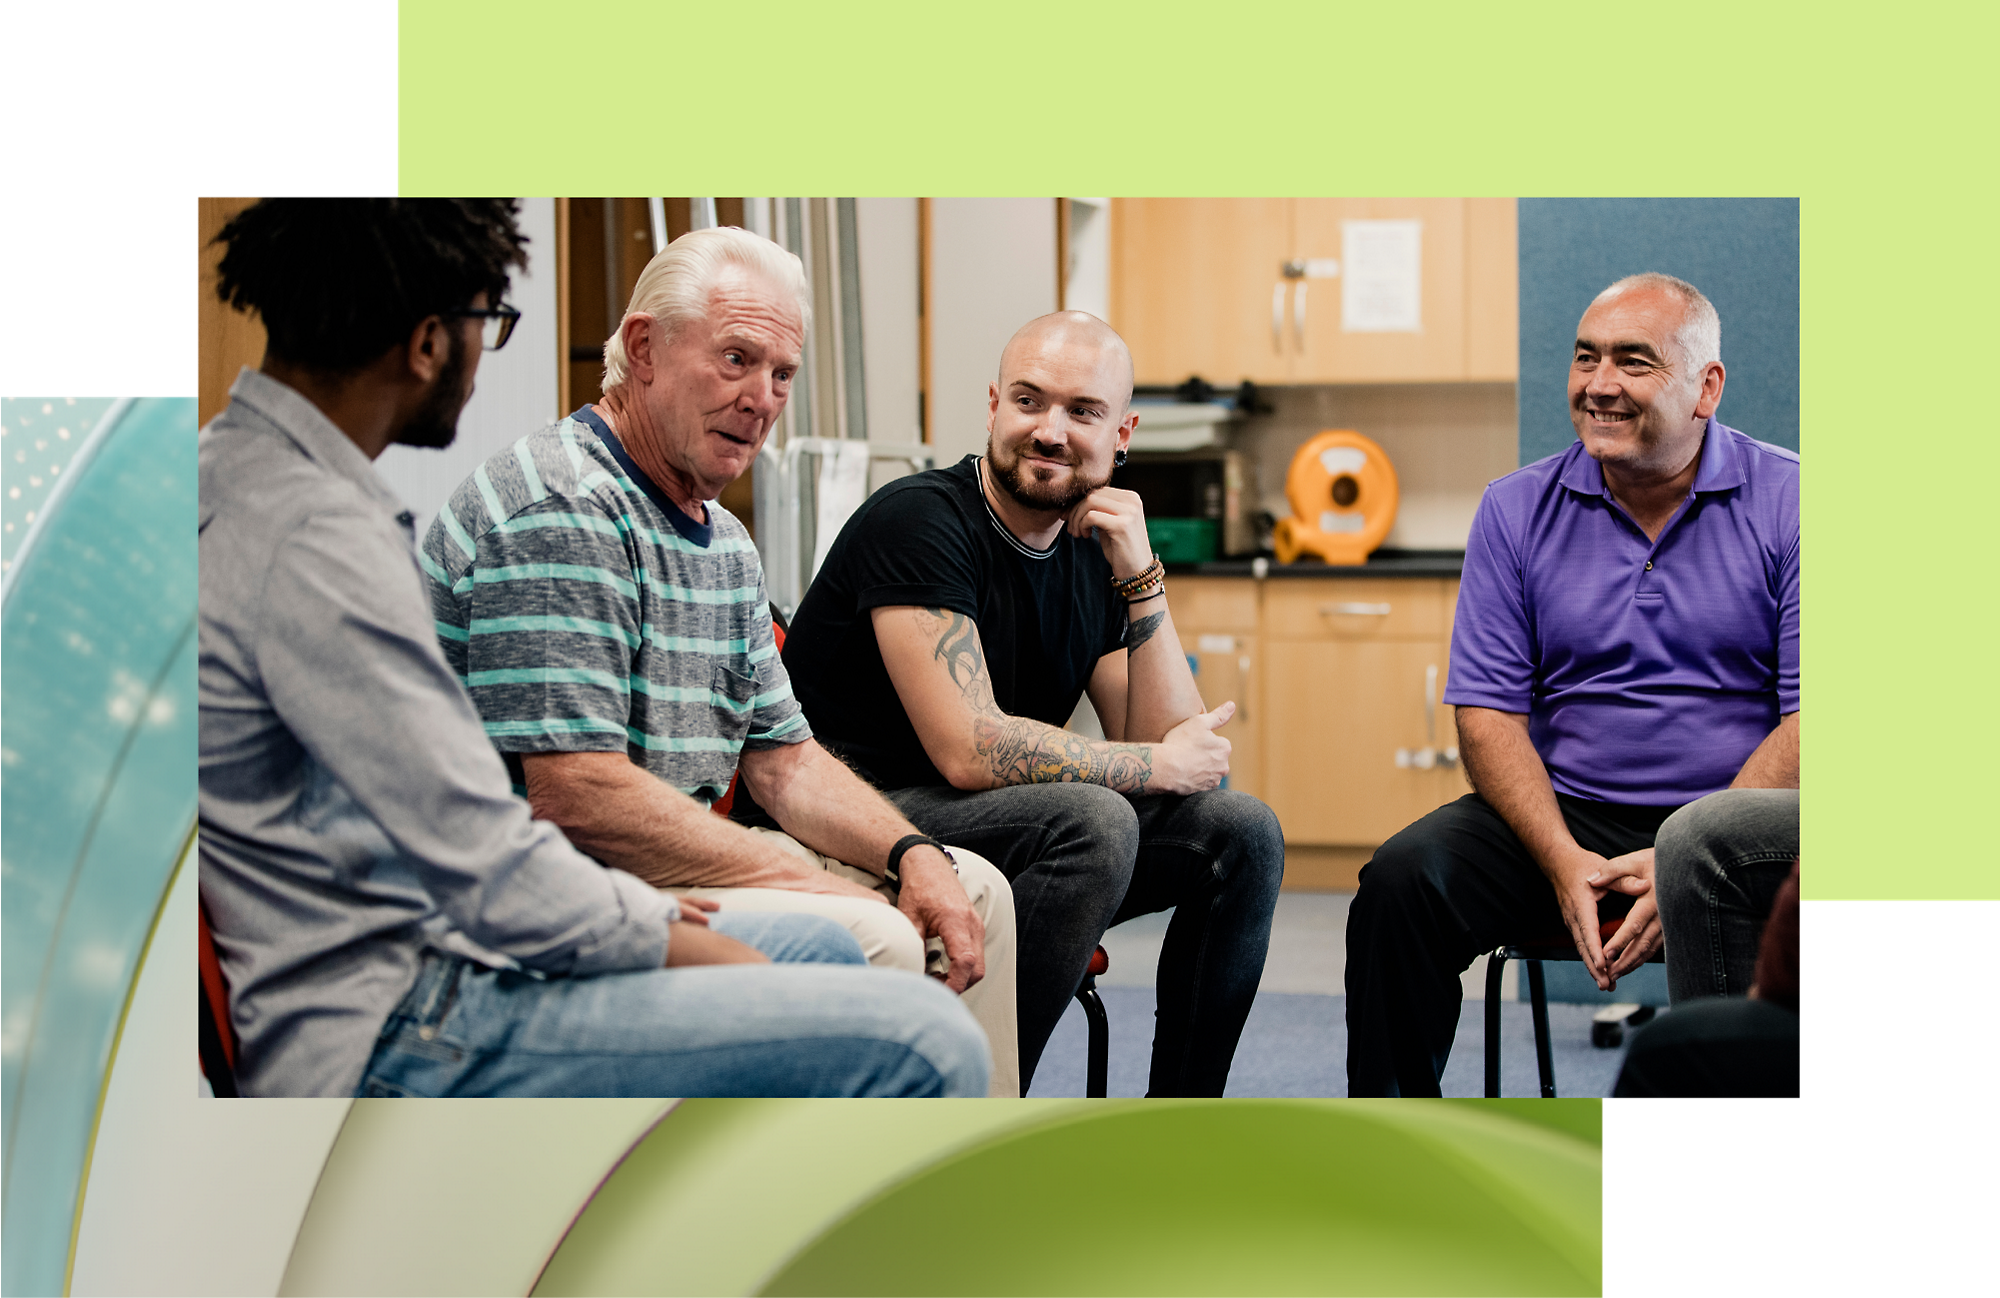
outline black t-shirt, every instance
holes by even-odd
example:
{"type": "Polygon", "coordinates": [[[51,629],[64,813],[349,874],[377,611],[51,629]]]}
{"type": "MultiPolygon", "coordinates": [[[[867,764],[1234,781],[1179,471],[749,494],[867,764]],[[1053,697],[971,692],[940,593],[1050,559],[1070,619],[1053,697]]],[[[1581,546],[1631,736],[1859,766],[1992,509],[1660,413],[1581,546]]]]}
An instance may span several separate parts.
{"type": "Polygon", "coordinates": [[[910,605],[959,611],[976,621],[997,704],[1005,713],[1063,726],[1072,714],[1099,659],[1123,645],[1127,628],[1127,606],[1112,593],[1110,568],[1097,541],[1061,533],[1047,553],[1033,552],[1001,526],[982,494],[975,455],[956,465],[895,480],[872,495],[846,524],[802,602],[787,634],[782,660],[818,741],[855,765],[882,788],[948,784],[926,754],[883,664],[869,612],[877,607],[910,605]]]}

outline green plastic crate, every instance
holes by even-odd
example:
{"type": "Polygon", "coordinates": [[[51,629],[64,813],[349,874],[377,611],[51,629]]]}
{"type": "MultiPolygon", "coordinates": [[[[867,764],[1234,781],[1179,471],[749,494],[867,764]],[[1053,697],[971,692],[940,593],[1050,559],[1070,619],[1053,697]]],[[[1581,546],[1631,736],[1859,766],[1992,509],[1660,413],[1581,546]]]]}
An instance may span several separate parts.
{"type": "Polygon", "coordinates": [[[1214,561],[1217,551],[1217,521],[1210,519],[1182,518],[1149,518],[1147,522],[1148,541],[1164,564],[1193,564],[1214,561]]]}

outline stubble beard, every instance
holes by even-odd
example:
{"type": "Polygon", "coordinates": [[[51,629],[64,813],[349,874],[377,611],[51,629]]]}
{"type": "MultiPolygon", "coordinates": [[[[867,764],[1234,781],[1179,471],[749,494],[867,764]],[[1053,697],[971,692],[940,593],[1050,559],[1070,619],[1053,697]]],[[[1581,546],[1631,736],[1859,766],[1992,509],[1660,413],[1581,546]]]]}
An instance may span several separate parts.
{"type": "MultiPolygon", "coordinates": [[[[1660,409],[1661,402],[1657,401],[1633,413],[1628,437],[1621,442],[1616,450],[1601,456],[1593,454],[1592,458],[1627,471],[1638,472],[1658,469],[1661,456],[1669,454],[1669,442],[1678,442],[1678,432],[1670,432],[1660,409]]],[[[1589,420],[1590,409],[1587,400],[1579,411],[1573,411],[1573,421],[1580,440],[1584,440],[1587,451],[1590,444],[1583,431],[1589,420]]],[[[1692,406],[1692,393],[1675,394],[1692,406]]],[[[1680,448],[1675,444],[1671,449],[1677,454],[1680,448]]]]}
{"type": "Polygon", "coordinates": [[[394,443],[427,449],[443,449],[451,445],[457,434],[457,422],[468,396],[462,392],[468,351],[461,337],[454,333],[451,338],[449,356],[430,395],[394,439],[394,443]]]}
{"type": "Polygon", "coordinates": [[[989,447],[988,464],[996,481],[1007,494],[1024,507],[1039,511],[1066,513],[1098,489],[1108,484],[1109,477],[1095,484],[1089,481],[1078,464],[1072,463],[1072,472],[1066,484],[1036,482],[1028,477],[1023,457],[1017,451],[1009,464],[1002,464],[996,447],[989,447]]]}

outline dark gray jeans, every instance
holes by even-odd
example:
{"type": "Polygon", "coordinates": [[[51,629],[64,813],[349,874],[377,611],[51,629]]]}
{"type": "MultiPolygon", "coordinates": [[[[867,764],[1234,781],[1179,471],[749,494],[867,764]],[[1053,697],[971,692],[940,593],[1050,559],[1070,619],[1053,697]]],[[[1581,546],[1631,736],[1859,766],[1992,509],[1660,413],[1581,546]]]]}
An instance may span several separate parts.
{"type": "Polygon", "coordinates": [[[1085,974],[1092,953],[1107,927],[1138,915],[1173,909],[1157,971],[1157,1018],[1148,1094],[1220,1096],[1261,976],[1285,856],[1279,823],[1269,808],[1250,795],[1227,791],[1133,799],[1093,784],[1037,784],[968,793],[945,787],[904,788],[886,794],[912,822],[930,836],[984,854],[1011,880],[1017,920],[1017,999],[1022,1087],[1025,1094],[1044,1046],[1085,974]]]}
{"type": "Polygon", "coordinates": [[[1670,1000],[1675,1004],[1700,996],[1744,996],[1752,983],[1761,934],[1777,891],[1799,853],[1799,791],[1777,789],[1736,789],[1717,792],[1680,808],[1661,825],[1655,845],[1655,883],[1665,941],[1670,1000]]]}

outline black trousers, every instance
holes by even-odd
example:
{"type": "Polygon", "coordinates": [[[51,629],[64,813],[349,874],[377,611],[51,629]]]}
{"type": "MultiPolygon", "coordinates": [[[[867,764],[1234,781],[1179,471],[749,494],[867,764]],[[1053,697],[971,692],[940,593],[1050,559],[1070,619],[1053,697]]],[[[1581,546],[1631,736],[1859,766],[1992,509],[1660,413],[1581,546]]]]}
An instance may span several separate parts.
{"type": "Polygon", "coordinates": [[[914,824],[936,838],[983,854],[1010,879],[1016,915],[1016,993],[1022,1090],[1025,1094],[1047,1040],[1080,984],[1093,951],[1107,927],[1142,914],[1173,910],[1156,974],[1157,1008],[1149,1096],[1220,1096],[1260,980],[1283,869],[1283,835],[1276,817],[1263,802],[1234,790],[1131,798],[1093,784],[1023,784],[972,793],[946,788],[907,788],[886,794],[914,824]]]}
{"type": "MultiPolygon", "coordinates": [[[[1479,956],[1507,942],[1550,938],[1567,933],[1554,890],[1517,836],[1496,811],[1476,794],[1469,794],[1414,823],[1383,844],[1359,875],[1359,890],[1350,908],[1346,937],[1346,1006],[1348,1033],[1348,1092],[1350,1096],[1437,1096],[1458,1024],[1462,992],[1460,974],[1479,956]]],[[[1557,794],[1557,802],[1578,845],[1609,858],[1650,846],[1672,807],[1636,807],[1594,802],[1557,794]]],[[[1629,911],[1634,899],[1614,892],[1600,903],[1600,917],[1629,911]]]]}

